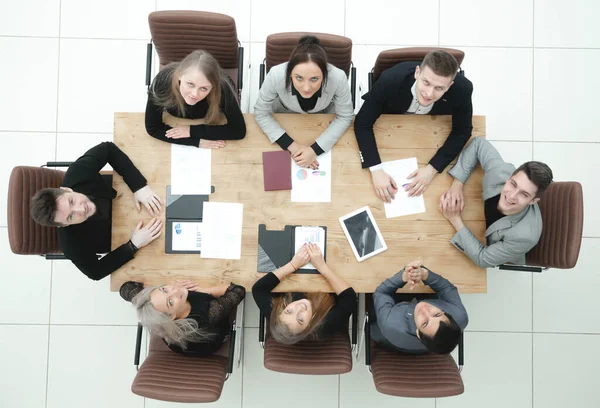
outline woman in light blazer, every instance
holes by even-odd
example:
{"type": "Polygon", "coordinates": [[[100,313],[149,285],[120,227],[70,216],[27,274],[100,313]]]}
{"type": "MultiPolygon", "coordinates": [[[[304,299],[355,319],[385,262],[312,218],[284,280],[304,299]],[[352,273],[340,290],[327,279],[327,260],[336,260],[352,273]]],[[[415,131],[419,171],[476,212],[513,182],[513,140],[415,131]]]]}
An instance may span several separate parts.
{"type": "Polygon", "coordinates": [[[313,36],[304,36],[299,41],[288,62],[273,67],[266,76],[254,108],[255,120],[272,143],[276,142],[284,149],[289,150],[297,164],[303,167],[318,168],[317,156],[330,150],[341,136],[351,124],[353,117],[351,94],[345,73],[336,67],[327,63],[327,55],[319,40],[313,36]],[[295,141],[279,124],[273,117],[273,113],[335,113],[336,117],[311,146],[304,145],[295,141]]]}

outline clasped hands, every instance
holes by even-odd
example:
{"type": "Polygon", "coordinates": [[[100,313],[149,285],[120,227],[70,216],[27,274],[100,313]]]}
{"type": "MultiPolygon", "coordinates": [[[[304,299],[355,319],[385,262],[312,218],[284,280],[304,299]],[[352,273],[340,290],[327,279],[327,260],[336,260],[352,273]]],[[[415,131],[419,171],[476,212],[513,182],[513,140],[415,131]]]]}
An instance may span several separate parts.
{"type": "Polygon", "coordinates": [[[444,193],[440,198],[439,207],[440,212],[444,215],[444,217],[450,221],[457,231],[463,226],[462,221],[461,214],[464,208],[464,200],[463,183],[455,179],[449,190],[444,193]]]}
{"type": "MultiPolygon", "coordinates": [[[[409,197],[417,197],[423,194],[437,173],[437,171],[430,163],[426,166],[418,169],[411,173],[408,177],[411,182],[402,186],[407,193],[409,197]]],[[[371,175],[374,188],[377,195],[380,199],[387,203],[391,203],[398,191],[398,186],[392,177],[380,169],[372,172],[371,175]]]]}
{"type": "Polygon", "coordinates": [[[423,267],[421,260],[417,260],[408,263],[405,267],[404,271],[402,274],[402,280],[406,283],[410,284],[411,291],[419,282],[425,281],[428,277],[428,270],[423,267]]]}
{"type": "Polygon", "coordinates": [[[291,154],[293,159],[298,166],[305,168],[311,168],[312,170],[316,170],[319,168],[319,164],[316,159],[317,155],[313,149],[309,146],[303,145],[299,143],[294,141],[288,148],[291,154]]]}

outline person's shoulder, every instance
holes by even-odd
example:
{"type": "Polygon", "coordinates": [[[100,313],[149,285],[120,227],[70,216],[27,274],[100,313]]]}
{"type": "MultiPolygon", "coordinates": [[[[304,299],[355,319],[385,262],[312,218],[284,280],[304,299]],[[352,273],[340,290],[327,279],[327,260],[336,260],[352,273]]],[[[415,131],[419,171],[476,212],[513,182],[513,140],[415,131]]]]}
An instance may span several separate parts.
{"type": "Polygon", "coordinates": [[[274,66],[269,70],[268,75],[270,75],[276,78],[277,79],[281,78],[285,78],[288,62],[285,62],[274,66]]]}
{"type": "Polygon", "coordinates": [[[470,94],[473,90],[473,86],[472,82],[461,73],[456,75],[456,76],[452,85],[451,89],[458,93],[465,94],[470,94]]]}

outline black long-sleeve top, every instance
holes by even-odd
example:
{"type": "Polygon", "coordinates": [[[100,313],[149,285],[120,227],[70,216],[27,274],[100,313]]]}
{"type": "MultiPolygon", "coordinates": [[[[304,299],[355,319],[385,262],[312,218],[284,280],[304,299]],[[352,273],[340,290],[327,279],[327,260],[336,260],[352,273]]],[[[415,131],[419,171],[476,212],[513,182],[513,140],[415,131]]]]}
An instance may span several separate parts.
{"type": "MultiPolygon", "coordinates": [[[[199,147],[200,139],[213,140],[239,140],[244,138],[246,133],[245,121],[235,96],[228,84],[221,84],[221,95],[220,110],[225,116],[227,120],[227,125],[211,125],[203,124],[190,126],[190,137],[178,139],[166,138],[166,132],[172,128],[165,124],[162,119],[164,109],[156,105],[152,93],[160,95],[170,92],[170,78],[173,72],[173,67],[167,66],[157,74],[149,91],[145,114],[145,125],[147,133],[154,138],[171,143],[194,146],[199,147]]],[[[185,119],[200,119],[205,117],[209,108],[207,97],[194,105],[185,105],[185,119]]],[[[180,116],[175,108],[165,110],[175,117],[180,116]]]]}
{"type": "MultiPolygon", "coordinates": [[[[110,247],[105,244],[110,243],[110,239],[106,240],[106,233],[110,234],[110,220],[92,217],[80,224],[58,228],[58,239],[65,256],[72,261],[75,266],[91,279],[99,280],[112,273],[133,258],[135,250],[126,242],[99,260],[96,254],[110,251],[110,247]]],[[[73,191],[94,197],[94,199],[110,201],[116,197],[116,191],[105,183],[99,172],[107,163],[122,177],[133,193],[146,185],[146,180],[124,152],[111,142],[103,142],[89,150],[68,168],[62,182],[62,186],[71,188],[73,191]]]]}
{"type": "MultiPolygon", "coordinates": [[[[376,120],[383,114],[404,114],[408,109],[413,99],[411,89],[415,81],[414,74],[419,62],[402,62],[384,71],[373,87],[371,91],[363,96],[364,102],[355,119],[354,126],[355,133],[359,147],[363,169],[381,163],[381,159],[378,151],[373,129],[376,120]]],[[[452,115],[452,130],[446,140],[429,162],[438,172],[442,172],[449,163],[456,158],[472,134],[472,103],[471,99],[473,88],[472,83],[459,73],[445,95],[434,103],[429,115],[452,115]]]]}
{"type": "Polygon", "coordinates": [[[212,354],[218,351],[226,340],[230,329],[230,324],[229,317],[234,308],[244,299],[245,293],[245,288],[239,285],[231,284],[222,297],[214,298],[209,294],[197,292],[190,292],[188,296],[192,309],[187,318],[193,319],[198,323],[198,327],[210,336],[205,340],[187,343],[185,350],[175,344],[167,344],[170,349],[180,354],[193,355],[199,356],[212,354]],[[193,300],[189,298],[193,295],[193,300]]]}
{"type": "MultiPolygon", "coordinates": [[[[316,336],[321,339],[338,332],[342,332],[347,330],[349,318],[356,307],[356,294],[353,288],[349,287],[338,295],[333,294],[335,301],[335,305],[328,313],[325,317],[322,323],[317,329],[316,336]]],[[[253,286],[252,293],[258,307],[262,314],[269,320],[272,309],[272,299],[274,295],[270,292],[281,282],[274,273],[270,272],[257,281],[253,286]]]]}

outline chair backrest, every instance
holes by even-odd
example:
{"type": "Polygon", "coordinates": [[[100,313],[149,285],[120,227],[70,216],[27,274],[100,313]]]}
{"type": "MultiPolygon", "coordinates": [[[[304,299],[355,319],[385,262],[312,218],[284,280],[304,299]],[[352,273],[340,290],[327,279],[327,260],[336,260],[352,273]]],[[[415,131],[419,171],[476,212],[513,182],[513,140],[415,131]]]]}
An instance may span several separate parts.
{"type": "Polygon", "coordinates": [[[157,11],[149,14],[148,19],[153,42],[160,61],[160,69],[172,62],[181,61],[194,50],[203,49],[213,55],[220,65],[231,79],[236,89],[239,88],[238,81],[238,40],[235,22],[233,18],[223,14],[199,11],[181,11],[157,11]]]}
{"type": "Polygon", "coordinates": [[[139,369],[131,387],[132,393],[149,398],[166,401],[188,403],[213,402],[219,399],[227,374],[229,340],[224,344],[219,351],[213,355],[202,357],[185,356],[171,351],[160,337],[152,335],[150,341],[149,354],[139,369]]]}
{"type": "Polygon", "coordinates": [[[58,241],[57,229],[53,227],[44,227],[34,222],[30,215],[30,204],[32,196],[39,190],[43,188],[59,188],[65,173],[62,171],[39,167],[19,166],[13,169],[9,180],[7,218],[9,241],[12,252],[16,254],[31,255],[62,253],[58,241]]]}
{"type": "Polygon", "coordinates": [[[460,50],[448,48],[430,47],[407,47],[382,51],[378,56],[372,71],[373,75],[373,83],[377,81],[381,74],[387,69],[401,62],[410,61],[422,61],[429,52],[435,50],[443,50],[448,52],[456,58],[460,67],[464,58],[464,52],[460,50]]]}
{"type": "Polygon", "coordinates": [[[267,324],[267,333],[264,348],[264,367],[273,371],[294,374],[319,375],[332,375],[350,372],[352,368],[352,351],[348,332],[335,334],[321,341],[315,341],[305,340],[292,345],[287,345],[276,342],[271,335],[267,324]]]}
{"type": "Polygon", "coordinates": [[[268,35],[266,42],[266,72],[269,72],[272,67],[288,61],[292,52],[297,45],[300,38],[306,35],[313,35],[319,39],[327,54],[328,62],[333,65],[342,70],[349,76],[350,72],[352,57],[352,40],[346,37],[337,35],[322,33],[300,32],[286,32],[268,35]]]}
{"type": "Polygon", "coordinates": [[[583,228],[583,195],[581,183],[575,182],[553,182],[546,191],[539,202],[543,223],[542,235],[538,243],[526,256],[527,265],[566,269],[572,268],[576,265],[581,245],[583,228]]]}

